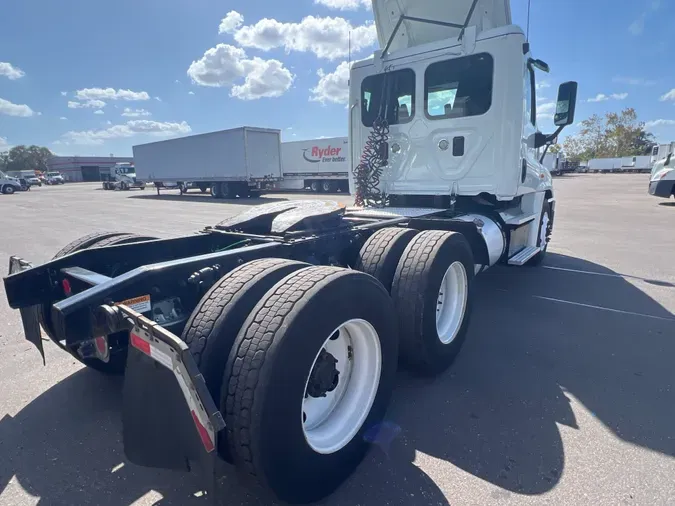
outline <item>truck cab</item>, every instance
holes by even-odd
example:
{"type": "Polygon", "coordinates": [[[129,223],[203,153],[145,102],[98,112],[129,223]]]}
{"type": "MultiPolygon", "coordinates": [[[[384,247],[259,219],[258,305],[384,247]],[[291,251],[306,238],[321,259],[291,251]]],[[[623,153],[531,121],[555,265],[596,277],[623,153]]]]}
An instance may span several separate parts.
{"type": "MultiPolygon", "coordinates": [[[[377,188],[398,204],[427,203],[441,195],[441,205],[447,205],[450,197],[472,197],[486,194],[497,201],[510,201],[527,194],[547,192],[552,197],[551,173],[540,161],[547,136],[539,132],[536,116],[536,68],[548,71],[546,63],[534,59],[523,31],[512,23],[509,1],[453,0],[450,5],[408,0],[384,0],[373,4],[381,49],[368,59],[353,64],[350,78],[350,124],[352,167],[357,167],[376,137],[386,136],[387,149],[379,153],[385,158],[377,188]],[[384,131],[372,128],[378,118],[386,123],[384,131]]],[[[574,108],[569,96],[560,96],[556,118],[558,126],[568,124],[574,108]]]]}
{"type": "Polygon", "coordinates": [[[145,182],[137,180],[135,166],[130,163],[118,163],[111,167],[110,170],[109,180],[103,182],[103,189],[108,190],[112,190],[116,189],[123,190],[128,190],[131,188],[138,188],[145,189],[145,182]]]}

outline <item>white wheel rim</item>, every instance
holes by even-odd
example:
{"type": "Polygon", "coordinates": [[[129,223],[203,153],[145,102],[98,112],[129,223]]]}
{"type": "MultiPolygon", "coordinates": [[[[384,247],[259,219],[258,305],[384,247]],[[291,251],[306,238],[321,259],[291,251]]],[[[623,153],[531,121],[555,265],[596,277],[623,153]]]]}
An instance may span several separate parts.
{"type": "Polygon", "coordinates": [[[333,332],[323,344],[316,356],[306,382],[302,406],[301,421],[306,441],[313,450],[322,454],[332,454],[346,446],[355,436],[367,418],[377,393],[381,374],[381,351],[379,337],[376,331],[370,323],[361,319],[353,319],[344,323],[333,332]],[[338,361],[334,366],[339,373],[337,385],[323,396],[315,397],[307,394],[312,374],[323,350],[338,361]]]}
{"type": "Polygon", "coordinates": [[[449,344],[455,339],[462,325],[468,297],[468,283],[466,271],[463,264],[459,261],[455,261],[449,267],[444,276],[439,289],[436,312],[436,327],[439,340],[444,344],[449,344]]]}

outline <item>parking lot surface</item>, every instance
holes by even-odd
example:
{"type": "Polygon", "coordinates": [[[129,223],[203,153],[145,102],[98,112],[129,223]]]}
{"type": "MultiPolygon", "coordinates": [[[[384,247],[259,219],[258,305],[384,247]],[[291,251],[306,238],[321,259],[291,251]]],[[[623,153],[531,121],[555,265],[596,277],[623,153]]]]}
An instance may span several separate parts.
{"type": "MultiPolygon", "coordinates": [[[[540,268],[494,268],[477,278],[472,321],[466,345],[452,368],[436,380],[419,380],[400,372],[388,419],[398,429],[382,435],[359,470],[325,504],[338,506],[536,504],[675,504],[675,236],[675,203],[647,196],[648,174],[574,174],[555,179],[557,209],[553,238],[545,265],[540,268]]],[[[50,342],[45,342],[46,367],[34,347],[23,339],[19,313],[10,309],[0,291],[0,505],[207,505],[198,475],[143,468],[124,462],[120,431],[121,382],[83,368],[50,342]]],[[[69,184],[0,197],[0,212],[4,225],[0,238],[0,268],[4,274],[11,253],[39,263],[47,260],[65,244],[95,230],[119,230],[167,237],[189,233],[218,222],[254,204],[303,196],[271,194],[257,201],[218,201],[201,194],[155,196],[154,190],[106,193],[93,184],[69,184]]],[[[231,469],[217,488],[224,505],[268,504],[267,499],[245,486],[231,469]]],[[[321,196],[349,203],[348,195],[321,196]]]]}

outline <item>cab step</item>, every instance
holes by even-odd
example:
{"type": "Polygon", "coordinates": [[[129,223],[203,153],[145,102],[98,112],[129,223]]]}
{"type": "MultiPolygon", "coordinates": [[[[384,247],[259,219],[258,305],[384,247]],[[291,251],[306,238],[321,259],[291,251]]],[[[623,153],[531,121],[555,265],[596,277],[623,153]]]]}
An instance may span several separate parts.
{"type": "MultiPolygon", "coordinates": [[[[532,214],[522,213],[515,214],[509,211],[504,211],[499,213],[503,220],[506,225],[515,226],[520,226],[533,221],[538,217],[538,214],[532,214]]],[[[519,211],[516,209],[516,213],[519,211]]]]}
{"type": "Polygon", "coordinates": [[[526,247],[507,261],[509,265],[521,266],[534,257],[538,253],[540,252],[540,248],[534,246],[526,247]]]}

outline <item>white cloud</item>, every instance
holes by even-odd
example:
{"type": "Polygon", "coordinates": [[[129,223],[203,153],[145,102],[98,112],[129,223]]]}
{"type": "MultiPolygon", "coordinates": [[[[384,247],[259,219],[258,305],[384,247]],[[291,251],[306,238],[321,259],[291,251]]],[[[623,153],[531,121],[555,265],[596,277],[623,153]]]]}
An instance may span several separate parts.
{"type": "Polygon", "coordinates": [[[317,84],[311,91],[310,100],[324,103],[329,102],[347,104],[349,97],[349,88],[348,84],[349,78],[349,63],[343,60],[332,73],[326,74],[322,68],[317,73],[319,80],[317,84]]]}
{"type": "Polygon", "coordinates": [[[65,96],[63,97],[67,96],[68,92],[66,91],[62,91],[60,92],[61,96],[65,96]]]}
{"type": "Polygon", "coordinates": [[[0,114],[19,117],[29,117],[35,114],[33,110],[27,105],[23,104],[15,104],[7,100],[0,98],[0,114]]]}
{"type": "Polygon", "coordinates": [[[294,79],[294,75],[277,60],[264,60],[260,58],[247,59],[244,49],[225,44],[219,44],[215,47],[208,49],[201,59],[192,62],[187,73],[195,83],[204,86],[217,87],[232,86],[230,95],[241,99],[250,100],[265,97],[278,97],[288,90],[294,79]],[[239,85],[234,83],[244,77],[244,83],[239,85]]]}
{"type": "Polygon", "coordinates": [[[643,34],[646,17],[646,13],[644,13],[641,15],[629,25],[628,30],[633,35],[638,35],[643,34]]]}
{"type": "Polygon", "coordinates": [[[628,93],[616,93],[608,95],[602,93],[598,93],[595,97],[587,99],[587,102],[600,102],[607,101],[611,99],[616,100],[623,100],[628,97],[628,93]]]}
{"type": "Polygon", "coordinates": [[[94,114],[101,115],[105,114],[103,110],[99,109],[94,111],[94,114]]]}
{"type": "Polygon", "coordinates": [[[668,92],[660,97],[660,101],[671,101],[669,100],[675,101],[675,87],[668,92]]]}
{"type": "Polygon", "coordinates": [[[141,134],[146,134],[161,137],[165,137],[191,133],[191,127],[184,121],[179,123],[173,122],[159,122],[148,120],[130,120],[123,124],[113,125],[105,129],[81,131],[70,131],[63,135],[63,139],[62,143],[67,144],[94,145],[101,145],[107,140],[117,138],[126,138],[141,134]]]}
{"type": "Polygon", "coordinates": [[[675,120],[669,119],[659,119],[655,120],[645,122],[645,127],[650,128],[662,126],[671,126],[675,125],[675,120]]]}
{"type": "Polygon", "coordinates": [[[544,102],[536,106],[537,120],[540,121],[547,119],[553,119],[554,114],[556,109],[556,102],[544,102]]]}
{"type": "Polygon", "coordinates": [[[153,97],[156,101],[161,102],[162,102],[162,99],[160,97],[156,96],[154,97],[153,97]]]}
{"type": "Polygon", "coordinates": [[[4,137],[0,137],[0,150],[4,150],[9,149],[10,146],[6,138],[4,137]]]}
{"type": "Polygon", "coordinates": [[[657,84],[658,80],[652,80],[638,77],[634,77],[616,76],[611,80],[616,83],[626,84],[636,86],[652,86],[657,84]]]}
{"type": "Polygon", "coordinates": [[[144,109],[133,109],[126,107],[122,113],[121,115],[124,116],[129,117],[133,117],[150,116],[151,114],[150,112],[144,109]]]}
{"type": "Polygon", "coordinates": [[[371,22],[364,25],[352,26],[350,22],[343,18],[337,17],[321,17],[307,16],[298,23],[283,23],[273,19],[263,19],[252,25],[242,27],[234,32],[234,38],[241,46],[257,48],[265,51],[275,48],[283,47],[287,51],[312,52],[321,58],[333,59],[347,56],[349,49],[349,35],[351,31],[351,50],[356,53],[365,48],[372,46],[377,40],[375,25],[371,22]]]}
{"type": "Polygon", "coordinates": [[[62,120],[67,120],[68,118],[63,116],[58,119],[62,120]]]}
{"type": "Polygon", "coordinates": [[[11,80],[19,79],[25,76],[25,72],[18,68],[7,62],[0,62],[0,76],[4,76],[11,80]]]}
{"type": "Polygon", "coordinates": [[[243,15],[233,10],[233,11],[228,12],[226,16],[222,20],[219,26],[219,34],[228,33],[233,33],[243,25],[244,19],[243,15]]]}
{"type": "Polygon", "coordinates": [[[189,90],[188,95],[194,95],[196,94],[192,91],[190,91],[189,90]]]}
{"type": "Polygon", "coordinates": [[[372,5],[370,0],[314,0],[314,3],[333,9],[344,10],[357,10],[362,6],[366,8],[371,8],[372,5]]]}
{"type": "Polygon", "coordinates": [[[86,88],[76,91],[76,98],[79,100],[119,100],[136,101],[149,100],[150,96],[147,92],[143,91],[138,92],[127,89],[127,90],[122,89],[116,90],[113,88],[86,88]]]}
{"type": "Polygon", "coordinates": [[[72,109],[85,108],[89,108],[100,109],[106,106],[106,102],[99,100],[88,100],[84,102],[70,101],[68,102],[67,106],[72,109]]]}
{"type": "Polygon", "coordinates": [[[240,62],[246,58],[245,50],[226,44],[219,44],[207,50],[201,59],[192,62],[187,72],[188,76],[196,83],[205,86],[220,87],[230,84],[244,74],[243,66],[240,62]]]}
{"type": "Polygon", "coordinates": [[[547,80],[543,80],[535,84],[536,91],[537,90],[548,88],[551,86],[550,82],[547,81],[547,80]]]}
{"type": "Polygon", "coordinates": [[[294,78],[293,74],[283,66],[283,63],[277,60],[266,60],[256,57],[251,60],[244,60],[242,63],[245,73],[245,79],[244,84],[233,86],[231,90],[231,96],[246,100],[253,100],[265,97],[278,97],[284,94],[290,87],[293,82],[294,78]]]}

